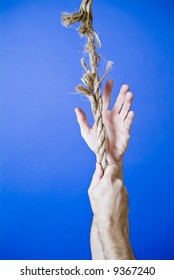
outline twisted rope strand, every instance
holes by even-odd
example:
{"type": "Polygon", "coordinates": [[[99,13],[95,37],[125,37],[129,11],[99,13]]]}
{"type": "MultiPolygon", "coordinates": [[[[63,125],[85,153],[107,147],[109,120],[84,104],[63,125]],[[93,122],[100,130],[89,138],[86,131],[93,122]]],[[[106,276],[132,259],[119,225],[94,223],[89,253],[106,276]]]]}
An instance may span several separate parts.
{"type": "Polygon", "coordinates": [[[81,59],[82,66],[86,72],[81,79],[84,85],[81,84],[76,87],[77,92],[85,94],[89,99],[91,103],[91,108],[93,113],[96,126],[97,130],[98,141],[97,148],[97,162],[101,163],[103,170],[105,170],[108,164],[107,159],[106,150],[106,146],[105,127],[104,127],[102,114],[103,108],[103,103],[101,93],[101,88],[102,82],[105,78],[110,70],[113,64],[111,61],[108,61],[106,69],[104,76],[100,80],[98,73],[98,68],[100,60],[100,56],[96,53],[96,46],[101,47],[100,40],[98,36],[94,31],[93,27],[92,0],[82,0],[79,11],[73,14],[67,13],[62,13],[62,24],[67,27],[68,27],[77,22],[81,22],[82,24],[78,29],[81,36],[87,36],[87,43],[85,49],[89,55],[89,59],[90,69],[85,62],[84,58],[81,59]]]}

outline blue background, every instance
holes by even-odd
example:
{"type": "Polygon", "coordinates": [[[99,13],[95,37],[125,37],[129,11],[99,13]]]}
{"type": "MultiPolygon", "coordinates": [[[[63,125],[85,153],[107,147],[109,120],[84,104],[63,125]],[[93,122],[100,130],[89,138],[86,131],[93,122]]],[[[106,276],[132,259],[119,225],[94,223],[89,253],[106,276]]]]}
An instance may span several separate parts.
{"type": "MultiPolygon", "coordinates": [[[[80,4],[80,0],[63,1],[37,0],[33,1],[21,0],[0,0],[0,7],[0,259],[90,259],[89,235],[92,216],[87,192],[95,166],[95,157],[81,138],[74,110],[76,106],[84,109],[91,123],[93,122],[89,103],[85,97],[74,93],[74,89],[79,82],[83,71],[79,62],[85,40],[80,38],[75,28],[66,29],[60,25],[60,15],[62,11],[75,12],[80,4]]],[[[137,259],[174,259],[174,205],[173,201],[174,191],[173,149],[174,135],[174,120],[173,116],[174,100],[174,39],[173,35],[174,23],[174,8],[173,1],[94,0],[94,26],[101,39],[102,47],[99,51],[103,57],[100,70],[103,74],[107,60],[113,60],[115,64],[108,77],[114,79],[115,83],[112,100],[112,106],[122,84],[127,82],[135,96],[133,108],[136,114],[135,120],[133,125],[130,144],[124,160],[124,171],[125,181],[130,197],[130,212],[131,240],[137,259]]]]}

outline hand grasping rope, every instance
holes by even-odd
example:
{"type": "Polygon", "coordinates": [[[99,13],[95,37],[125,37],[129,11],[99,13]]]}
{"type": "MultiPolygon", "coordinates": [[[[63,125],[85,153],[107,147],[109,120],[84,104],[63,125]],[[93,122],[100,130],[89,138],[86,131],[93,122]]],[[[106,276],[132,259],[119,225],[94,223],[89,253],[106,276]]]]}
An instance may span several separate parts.
{"type": "Polygon", "coordinates": [[[105,127],[104,127],[102,114],[103,108],[103,103],[101,93],[101,86],[102,82],[105,78],[110,70],[113,64],[110,60],[107,63],[106,71],[103,77],[100,80],[98,73],[98,68],[100,60],[100,56],[96,53],[96,45],[101,48],[101,44],[99,39],[93,28],[92,0],[82,0],[82,2],[79,11],[73,14],[65,13],[62,14],[62,24],[67,27],[73,24],[79,22],[83,22],[79,29],[80,35],[87,37],[87,43],[85,49],[89,56],[89,60],[90,68],[86,65],[84,58],[81,59],[81,63],[86,72],[81,79],[84,85],[79,84],[76,88],[77,91],[86,95],[89,99],[91,103],[91,106],[94,117],[95,123],[97,130],[98,139],[97,152],[97,162],[101,163],[103,170],[105,170],[108,164],[107,159],[106,150],[106,146],[105,127]]]}

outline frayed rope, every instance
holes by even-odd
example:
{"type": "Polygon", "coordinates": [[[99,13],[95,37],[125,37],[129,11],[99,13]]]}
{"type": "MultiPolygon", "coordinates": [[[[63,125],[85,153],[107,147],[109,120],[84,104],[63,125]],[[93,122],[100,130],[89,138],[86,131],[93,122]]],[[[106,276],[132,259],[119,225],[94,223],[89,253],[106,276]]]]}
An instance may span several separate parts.
{"type": "Polygon", "coordinates": [[[98,143],[97,150],[97,162],[101,163],[103,170],[105,170],[108,164],[107,160],[106,149],[106,134],[102,115],[103,107],[103,103],[101,93],[101,86],[103,81],[106,77],[114,63],[108,60],[105,73],[100,80],[98,73],[98,68],[100,60],[100,56],[96,53],[96,47],[101,47],[101,43],[99,37],[95,32],[93,28],[92,0],[82,0],[79,11],[73,14],[67,13],[62,13],[62,25],[68,27],[75,23],[80,22],[82,23],[78,29],[81,36],[87,36],[87,43],[85,47],[86,52],[89,54],[89,59],[90,69],[87,65],[84,58],[81,59],[82,66],[86,72],[81,79],[84,85],[81,84],[76,87],[76,91],[85,95],[88,97],[91,103],[91,108],[94,116],[95,124],[97,128],[98,143]]]}

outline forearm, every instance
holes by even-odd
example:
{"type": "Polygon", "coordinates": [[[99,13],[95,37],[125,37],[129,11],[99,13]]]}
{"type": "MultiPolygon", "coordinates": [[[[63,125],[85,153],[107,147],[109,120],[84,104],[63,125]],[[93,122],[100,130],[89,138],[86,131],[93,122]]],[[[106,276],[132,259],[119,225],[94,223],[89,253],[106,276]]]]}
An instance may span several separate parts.
{"type": "Polygon", "coordinates": [[[113,231],[113,228],[109,226],[104,227],[103,225],[99,226],[101,225],[97,226],[99,238],[103,252],[103,255],[105,259],[110,260],[134,260],[135,258],[130,242],[128,234],[127,227],[125,227],[125,229],[121,231],[113,231]]]}
{"type": "Polygon", "coordinates": [[[130,243],[129,236],[129,226],[128,222],[125,227],[125,231],[123,232],[118,232],[114,234],[112,233],[112,229],[107,229],[103,227],[98,229],[96,224],[95,217],[93,217],[93,219],[91,229],[90,240],[92,259],[95,260],[109,260],[113,259],[122,260],[131,260],[135,259],[135,257],[130,243]]]}
{"type": "MultiPolygon", "coordinates": [[[[90,243],[92,259],[95,260],[102,260],[106,259],[106,256],[104,255],[104,251],[102,247],[103,246],[102,241],[99,236],[99,235],[95,219],[95,217],[93,217],[91,228],[90,237],[90,243]]],[[[123,183],[123,162],[122,160],[117,164],[118,168],[118,175],[117,173],[118,178],[122,180],[123,183]]]]}
{"type": "Polygon", "coordinates": [[[102,247],[98,232],[98,231],[94,217],[93,218],[91,227],[90,238],[90,242],[92,258],[94,260],[104,260],[105,258],[105,256],[104,256],[102,247]]]}
{"type": "Polygon", "coordinates": [[[91,205],[94,215],[91,230],[91,234],[90,238],[92,258],[99,260],[131,260],[135,259],[135,257],[130,243],[129,236],[128,206],[128,194],[123,182],[123,174],[122,170],[123,166],[122,162],[120,162],[119,166],[115,164],[111,164],[106,171],[104,175],[106,177],[99,178],[101,183],[93,187],[93,181],[95,182],[97,176],[99,176],[99,170],[96,172],[92,182],[89,189],[89,193],[91,205]]]}

